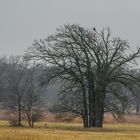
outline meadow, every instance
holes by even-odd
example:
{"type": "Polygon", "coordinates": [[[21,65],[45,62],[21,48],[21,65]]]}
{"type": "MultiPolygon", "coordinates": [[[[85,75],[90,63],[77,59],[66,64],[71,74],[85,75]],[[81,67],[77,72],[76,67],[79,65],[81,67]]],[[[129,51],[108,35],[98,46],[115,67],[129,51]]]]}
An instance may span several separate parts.
{"type": "Polygon", "coordinates": [[[28,128],[25,123],[25,127],[19,128],[14,128],[10,127],[7,121],[0,121],[0,140],[140,140],[140,125],[128,124],[107,124],[101,129],[92,129],[94,128],[87,129],[83,129],[81,124],[65,123],[55,123],[57,122],[50,123],[42,122],[36,123],[35,128],[28,128]]]}

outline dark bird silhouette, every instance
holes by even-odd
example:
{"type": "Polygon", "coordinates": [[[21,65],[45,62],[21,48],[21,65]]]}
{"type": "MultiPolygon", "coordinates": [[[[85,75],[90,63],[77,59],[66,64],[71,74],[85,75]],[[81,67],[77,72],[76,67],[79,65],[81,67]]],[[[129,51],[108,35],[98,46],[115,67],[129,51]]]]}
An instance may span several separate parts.
{"type": "Polygon", "coordinates": [[[94,26],[93,30],[96,31],[96,28],[94,26]]]}

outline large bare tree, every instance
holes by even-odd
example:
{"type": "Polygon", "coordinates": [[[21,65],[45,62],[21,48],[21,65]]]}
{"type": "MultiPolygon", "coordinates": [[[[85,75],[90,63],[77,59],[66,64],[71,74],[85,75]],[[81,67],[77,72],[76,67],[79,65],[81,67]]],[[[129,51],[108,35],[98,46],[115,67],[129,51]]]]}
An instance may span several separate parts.
{"type": "Polygon", "coordinates": [[[57,33],[50,36],[46,39],[38,40],[40,41],[35,40],[32,46],[28,48],[25,58],[28,59],[34,59],[54,67],[54,70],[50,72],[50,79],[60,79],[64,82],[69,84],[71,86],[79,88],[81,93],[82,99],[82,115],[84,127],[102,127],[103,125],[104,107],[106,95],[111,84],[119,83],[123,85],[129,84],[136,79],[130,73],[131,66],[135,64],[135,59],[139,57],[140,50],[139,48],[134,52],[130,51],[130,47],[128,42],[119,38],[112,38],[109,29],[104,29],[99,33],[95,28],[91,29],[86,29],[77,25],[65,25],[57,29],[57,33]]]}

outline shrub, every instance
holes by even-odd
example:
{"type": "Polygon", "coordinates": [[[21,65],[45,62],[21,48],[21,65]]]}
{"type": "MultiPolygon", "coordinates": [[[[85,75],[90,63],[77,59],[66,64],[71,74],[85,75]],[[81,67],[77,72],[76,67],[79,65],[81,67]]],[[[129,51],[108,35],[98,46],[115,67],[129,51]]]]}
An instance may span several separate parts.
{"type": "Polygon", "coordinates": [[[14,120],[11,120],[9,121],[10,127],[18,127],[19,125],[18,124],[18,120],[12,119],[14,120]]]}

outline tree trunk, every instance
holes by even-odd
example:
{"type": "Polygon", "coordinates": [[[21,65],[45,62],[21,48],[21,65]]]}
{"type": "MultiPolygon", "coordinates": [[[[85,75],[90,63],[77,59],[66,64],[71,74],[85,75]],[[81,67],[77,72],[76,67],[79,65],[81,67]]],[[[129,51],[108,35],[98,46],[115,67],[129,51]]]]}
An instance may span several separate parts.
{"type": "Polygon", "coordinates": [[[83,126],[84,128],[88,128],[89,127],[88,122],[88,120],[87,115],[86,117],[83,113],[82,118],[83,122],[83,126]]]}
{"type": "Polygon", "coordinates": [[[83,118],[83,124],[84,128],[88,128],[89,126],[89,121],[88,112],[87,99],[86,92],[84,87],[82,87],[83,97],[83,114],[82,112],[83,118]]]}
{"type": "Polygon", "coordinates": [[[98,92],[96,92],[95,101],[94,116],[94,127],[101,128],[103,127],[104,111],[104,107],[105,95],[105,93],[103,89],[102,91],[100,87],[98,91],[97,89],[98,92]]]}
{"type": "Polygon", "coordinates": [[[90,82],[89,87],[89,127],[94,127],[94,104],[95,100],[94,95],[95,97],[94,92],[94,87],[90,82]]]}
{"type": "Polygon", "coordinates": [[[33,129],[34,125],[34,121],[32,120],[31,128],[32,127],[33,129]]]}
{"type": "Polygon", "coordinates": [[[98,104],[96,107],[94,114],[94,127],[97,127],[102,128],[103,126],[104,112],[104,108],[103,104],[98,104]]]}
{"type": "Polygon", "coordinates": [[[140,110],[140,105],[138,103],[136,106],[136,113],[138,114],[140,110]]]}
{"type": "Polygon", "coordinates": [[[30,109],[28,110],[27,108],[26,113],[26,114],[28,122],[29,127],[31,127],[31,113],[30,109]]]}
{"type": "Polygon", "coordinates": [[[31,128],[32,126],[30,116],[28,118],[28,123],[31,128]]]}
{"type": "Polygon", "coordinates": [[[18,125],[20,128],[21,124],[21,105],[19,103],[18,108],[18,125]]]}

